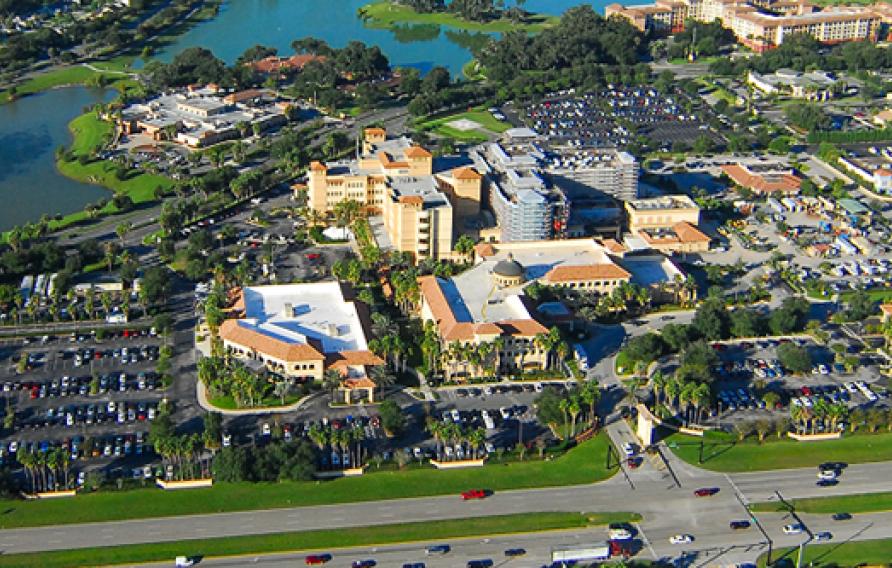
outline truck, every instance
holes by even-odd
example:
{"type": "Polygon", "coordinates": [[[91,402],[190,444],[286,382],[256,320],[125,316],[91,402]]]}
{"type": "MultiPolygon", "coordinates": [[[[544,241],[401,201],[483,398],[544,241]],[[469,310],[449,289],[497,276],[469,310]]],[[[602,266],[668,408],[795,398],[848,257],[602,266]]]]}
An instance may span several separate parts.
{"type": "Polygon", "coordinates": [[[611,548],[607,541],[597,543],[557,547],[552,549],[552,562],[573,563],[583,561],[597,561],[608,560],[611,555],[611,548]]]}

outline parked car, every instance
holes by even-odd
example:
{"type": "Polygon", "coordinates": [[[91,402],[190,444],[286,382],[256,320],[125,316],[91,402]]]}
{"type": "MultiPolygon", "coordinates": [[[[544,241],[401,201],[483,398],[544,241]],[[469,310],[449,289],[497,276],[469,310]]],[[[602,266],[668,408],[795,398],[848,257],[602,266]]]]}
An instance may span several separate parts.
{"type": "Polygon", "coordinates": [[[709,488],[700,488],[694,491],[694,495],[698,497],[707,497],[712,496],[718,493],[720,489],[716,487],[709,488]]]}
{"type": "Polygon", "coordinates": [[[737,530],[748,529],[751,525],[750,521],[746,520],[737,520],[729,522],[729,525],[732,530],[737,530]]]}
{"type": "Polygon", "coordinates": [[[694,540],[692,536],[688,534],[677,534],[679,535],[673,535],[668,541],[672,544],[686,544],[690,543],[694,540]]]}

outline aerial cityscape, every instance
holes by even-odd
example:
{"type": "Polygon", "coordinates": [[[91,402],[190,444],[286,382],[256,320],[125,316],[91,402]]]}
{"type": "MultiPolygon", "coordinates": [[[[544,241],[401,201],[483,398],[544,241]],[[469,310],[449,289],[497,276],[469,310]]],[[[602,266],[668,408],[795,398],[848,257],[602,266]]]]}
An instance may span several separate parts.
{"type": "Polygon", "coordinates": [[[602,566],[735,568],[892,566],[892,5],[884,0],[657,0],[651,3],[565,0],[0,0],[0,238],[0,567],[205,566],[461,568],[602,566]]]}

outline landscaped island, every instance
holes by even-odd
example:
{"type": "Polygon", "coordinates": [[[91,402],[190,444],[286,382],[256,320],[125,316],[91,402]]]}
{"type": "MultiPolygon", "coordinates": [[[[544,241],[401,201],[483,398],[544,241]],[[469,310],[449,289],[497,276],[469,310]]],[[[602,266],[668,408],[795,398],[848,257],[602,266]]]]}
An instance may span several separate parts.
{"type": "Polygon", "coordinates": [[[358,15],[370,28],[393,29],[405,24],[436,24],[470,31],[489,32],[506,32],[514,30],[536,33],[556,24],[560,18],[553,16],[543,16],[520,11],[513,17],[506,11],[493,11],[490,17],[471,20],[460,12],[454,11],[419,11],[404,3],[387,0],[376,1],[359,8],[358,15]]]}

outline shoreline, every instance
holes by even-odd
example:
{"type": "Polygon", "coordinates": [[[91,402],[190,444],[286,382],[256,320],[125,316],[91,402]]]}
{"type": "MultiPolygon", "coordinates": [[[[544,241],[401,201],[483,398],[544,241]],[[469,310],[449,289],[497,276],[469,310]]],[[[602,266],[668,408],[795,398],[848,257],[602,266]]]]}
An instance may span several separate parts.
{"type": "Polygon", "coordinates": [[[559,20],[559,16],[548,16],[537,14],[531,14],[525,23],[517,23],[504,17],[499,19],[485,22],[478,22],[467,20],[457,15],[448,12],[422,13],[417,12],[410,7],[399,4],[390,0],[376,0],[359,8],[356,13],[365,26],[375,29],[385,29],[393,31],[398,28],[405,25],[438,25],[471,32],[500,33],[516,30],[532,33],[538,33],[556,24],[559,20]]]}

